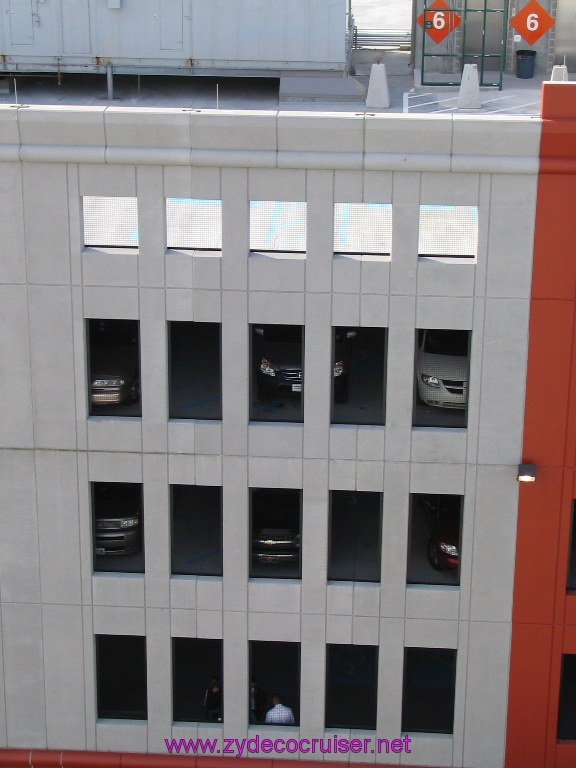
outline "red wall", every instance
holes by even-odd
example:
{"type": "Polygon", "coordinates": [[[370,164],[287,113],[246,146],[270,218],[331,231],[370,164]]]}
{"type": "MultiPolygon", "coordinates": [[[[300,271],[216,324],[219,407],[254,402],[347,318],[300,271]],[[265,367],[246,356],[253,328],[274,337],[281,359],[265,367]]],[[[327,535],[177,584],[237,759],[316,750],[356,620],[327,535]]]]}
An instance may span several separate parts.
{"type": "Polygon", "coordinates": [[[521,484],[518,519],[506,759],[506,768],[576,768],[576,742],[556,742],[561,659],[562,653],[576,653],[576,595],[566,595],[566,585],[572,505],[576,493],[576,84],[548,83],[543,85],[542,126],[533,267],[523,461],[537,465],[536,483],[521,484]]]}

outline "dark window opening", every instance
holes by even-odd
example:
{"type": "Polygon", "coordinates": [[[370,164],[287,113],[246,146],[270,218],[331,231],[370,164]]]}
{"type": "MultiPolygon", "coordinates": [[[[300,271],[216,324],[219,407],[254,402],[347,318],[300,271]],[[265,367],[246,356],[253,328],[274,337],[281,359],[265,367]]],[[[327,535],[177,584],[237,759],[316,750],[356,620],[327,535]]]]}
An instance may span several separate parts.
{"type": "Polygon", "coordinates": [[[381,559],[381,520],[382,494],[373,492],[343,491],[331,491],[330,531],[330,545],[328,575],[329,580],[344,580],[374,582],[380,581],[381,559]]]}
{"type": "Polygon", "coordinates": [[[566,654],[562,656],[562,664],[561,671],[557,737],[560,740],[576,740],[576,655],[572,654],[566,654]]]}
{"type": "Polygon", "coordinates": [[[208,486],[171,485],[172,526],[171,549],[172,573],[179,574],[222,576],[222,515],[221,488],[208,486]]]}
{"type": "Polygon", "coordinates": [[[302,394],[304,382],[303,362],[304,358],[302,326],[280,325],[259,325],[251,325],[251,353],[252,357],[251,374],[251,419],[262,421],[280,421],[303,422],[303,405],[302,394]]]}
{"type": "Polygon", "coordinates": [[[458,495],[440,494],[411,494],[411,501],[407,577],[407,584],[436,584],[457,586],[460,582],[461,529],[463,498],[458,495]]]}
{"type": "Polygon", "coordinates": [[[326,728],[360,728],[374,730],[376,726],[378,659],[378,648],[374,646],[344,645],[327,645],[327,670],[325,724],[326,728]]]}
{"type": "Polygon", "coordinates": [[[576,502],[573,502],[572,513],[571,531],[568,568],[567,579],[567,591],[576,591],[576,502]]]}
{"type": "Polygon", "coordinates": [[[99,718],[114,718],[146,720],[147,714],[146,637],[139,636],[96,635],[97,710],[99,718]]]}
{"type": "Polygon", "coordinates": [[[117,320],[91,319],[87,322],[88,356],[88,386],[89,414],[93,416],[141,416],[140,383],[139,324],[137,320],[117,320]]]}
{"type": "Polygon", "coordinates": [[[386,338],[386,328],[360,328],[336,327],[333,336],[333,351],[332,424],[368,424],[383,425],[385,421],[386,338]]]}
{"type": "Polygon", "coordinates": [[[190,419],[213,419],[218,420],[222,418],[221,375],[221,324],[215,323],[169,322],[169,372],[170,377],[169,390],[169,418],[190,419]]]}
{"type": "Polygon", "coordinates": [[[173,720],[195,722],[223,722],[222,654],[222,639],[173,638],[173,720]]]}
{"type": "Polygon", "coordinates": [[[415,376],[413,426],[428,427],[450,427],[461,428],[467,426],[467,417],[469,386],[470,350],[470,331],[454,330],[422,329],[416,331],[415,376]]]}
{"type": "Polygon", "coordinates": [[[301,491],[292,489],[251,489],[251,558],[250,577],[279,578],[300,578],[301,572],[301,491]]]}
{"type": "Polygon", "coordinates": [[[405,648],[404,667],[404,680],[402,718],[402,731],[407,732],[453,733],[456,662],[456,649],[416,648],[405,648]]]}
{"type": "Polygon", "coordinates": [[[300,644],[291,642],[250,641],[250,679],[248,692],[250,719],[250,723],[266,723],[276,725],[299,725],[300,707],[300,644]]]}
{"type": "Polygon", "coordinates": [[[145,568],[144,545],[144,524],[142,494],[142,485],[137,483],[103,482],[95,482],[91,484],[92,490],[92,510],[94,553],[93,564],[95,572],[119,572],[144,573],[145,568]]]}

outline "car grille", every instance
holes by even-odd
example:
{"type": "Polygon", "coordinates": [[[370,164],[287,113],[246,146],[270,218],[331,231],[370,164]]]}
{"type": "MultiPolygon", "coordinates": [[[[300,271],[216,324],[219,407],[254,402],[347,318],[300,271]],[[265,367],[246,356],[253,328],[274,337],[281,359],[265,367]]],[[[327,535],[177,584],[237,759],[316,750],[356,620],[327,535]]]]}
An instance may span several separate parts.
{"type": "Polygon", "coordinates": [[[284,379],[287,381],[291,381],[300,382],[302,379],[302,370],[284,370],[283,373],[284,379]]]}
{"type": "Polygon", "coordinates": [[[96,523],[96,530],[116,530],[120,529],[120,522],[117,520],[98,520],[96,523]]]}
{"type": "Polygon", "coordinates": [[[91,400],[93,404],[119,404],[121,400],[120,392],[118,391],[105,392],[93,391],[91,395],[91,400]]]}
{"type": "Polygon", "coordinates": [[[465,393],[466,383],[463,381],[449,380],[443,379],[442,381],[448,392],[452,394],[457,394],[462,395],[465,393]]]}

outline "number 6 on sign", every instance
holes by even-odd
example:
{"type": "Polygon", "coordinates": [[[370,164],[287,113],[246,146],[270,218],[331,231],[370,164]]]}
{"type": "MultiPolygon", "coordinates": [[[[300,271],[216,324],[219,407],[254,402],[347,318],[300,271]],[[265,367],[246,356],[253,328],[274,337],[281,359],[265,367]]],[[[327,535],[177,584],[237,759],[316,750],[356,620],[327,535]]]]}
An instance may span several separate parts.
{"type": "Polygon", "coordinates": [[[530,0],[515,16],[510,19],[510,24],[514,29],[528,44],[532,45],[538,41],[554,24],[554,20],[540,4],[535,0],[530,0]]]}
{"type": "Polygon", "coordinates": [[[416,20],[419,26],[424,29],[425,34],[435,43],[439,44],[461,24],[459,12],[451,10],[445,0],[434,0],[428,8],[416,20]]]}
{"type": "Polygon", "coordinates": [[[444,28],[446,24],[444,12],[439,11],[434,14],[433,19],[433,28],[440,30],[444,28]]]}

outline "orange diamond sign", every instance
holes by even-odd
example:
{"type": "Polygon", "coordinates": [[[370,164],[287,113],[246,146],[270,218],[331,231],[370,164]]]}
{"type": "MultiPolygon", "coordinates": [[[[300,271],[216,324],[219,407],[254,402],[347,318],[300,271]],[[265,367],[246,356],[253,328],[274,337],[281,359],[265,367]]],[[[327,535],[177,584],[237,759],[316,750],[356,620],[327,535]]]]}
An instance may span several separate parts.
{"type": "Polygon", "coordinates": [[[555,24],[554,20],[540,4],[535,0],[530,0],[519,13],[510,19],[510,24],[522,37],[528,44],[532,45],[536,42],[555,24]]]}
{"type": "Polygon", "coordinates": [[[435,43],[439,44],[453,31],[461,24],[461,20],[459,16],[456,12],[449,10],[449,5],[443,0],[435,0],[424,13],[417,18],[417,23],[435,43]]]}

